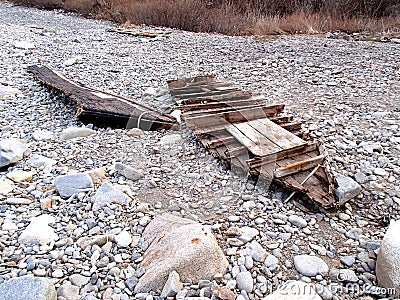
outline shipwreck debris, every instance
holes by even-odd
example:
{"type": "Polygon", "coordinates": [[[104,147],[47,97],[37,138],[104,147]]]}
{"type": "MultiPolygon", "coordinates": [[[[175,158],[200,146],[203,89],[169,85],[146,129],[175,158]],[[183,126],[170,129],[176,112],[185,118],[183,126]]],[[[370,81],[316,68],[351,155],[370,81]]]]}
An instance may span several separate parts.
{"type": "Polygon", "coordinates": [[[113,27],[108,29],[109,32],[114,32],[118,33],[131,35],[152,38],[161,37],[168,38],[171,33],[171,31],[151,30],[143,30],[137,27],[127,26],[121,26],[117,27],[113,27]]]}
{"type": "Polygon", "coordinates": [[[162,113],[153,108],[144,105],[126,97],[116,95],[84,86],[66,78],[62,75],[46,67],[32,66],[27,69],[32,74],[47,87],[59,91],[77,105],[76,117],[84,123],[91,123],[99,127],[136,128],[147,130],[170,129],[178,123],[174,117],[162,113]]]}
{"type": "Polygon", "coordinates": [[[330,172],[326,152],[322,144],[306,140],[307,134],[301,129],[301,123],[293,120],[293,116],[283,114],[284,104],[267,104],[261,99],[253,97],[251,92],[239,89],[228,83],[217,82],[212,75],[168,81],[169,89],[188,128],[192,130],[201,143],[210,151],[213,156],[220,158],[235,171],[258,177],[264,181],[274,181],[284,186],[293,192],[290,198],[297,192],[308,195],[309,198],[326,208],[337,207],[344,203],[335,200],[333,179],[330,172]]]}

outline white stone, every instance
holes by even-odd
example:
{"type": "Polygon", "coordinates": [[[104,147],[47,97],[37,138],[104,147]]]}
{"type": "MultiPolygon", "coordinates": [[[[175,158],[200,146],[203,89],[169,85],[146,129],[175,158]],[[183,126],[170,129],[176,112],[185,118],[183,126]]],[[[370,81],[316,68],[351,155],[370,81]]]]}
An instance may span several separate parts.
{"type": "Polygon", "coordinates": [[[180,134],[171,134],[162,137],[159,143],[161,145],[168,145],[175,144],[181,142],[182,142],[182,138],[180,134]]]}
{"type": "Polygon", "coordinates": [[[76,56],[74,57],[73,57],[64,61],[64,66],[71,66],[75,64],[81,63],[83,58],[82,56],[76,56]]]}
{"type": "Polygon", "coordinates": [[[8,96],[17,95],[22,93],[19,89],[8,86],[6,86],[0,85],[0,96],[8,96]]]}
{"type": "Polygon", "coordinates": [[[34,140],[39,141],[45,141],[52,140],[55,138],[55,134],[52,132],[45,130],[37,130],[33,132],[32,137],[34,140]]]}
{"type": "Polygon", "coordinates": [[[387,288],[395,288],[397,298],[400,294],[400,227],[400,220],[392,221],[384,237],[380,248],[379,249],[376,265],[376,272],[379,286],[387,288]]]}
{"type": "Polygon", "coordinates": [[[49,223],[55,223],[56,219],[52,216],[45,214],[32,218],[30,223],[27,227],[21,234],[18,239],[19,243],[24,244],[39,244],[44,245],[57,240],[58,236],[54,231],[54,229],[49,226],[49,223]]]}
{"type": "Polygon", "coordinates": [[[97,132],[93,130],[85,127],[67,127],[69,128],[64,129],[61,134],[60,137],[60,141],[64,141],[81,137],[86,137],[92,135],[96,133],[97,132]]]}
{"type": "Polygon", "coordinates": [[[115,240],[118,246],[121,247],[127,247],[131,244],[132,240],[132,238],[130,234],[125,230],[124,230],[119,233],[119,234],[115,236],[115,240]]]}
{"type": "Polygon", "coordinates": [[[14,47],[19,49],[30,50],[35,49],[35,45],[31,42],[27,41],[17,41],[14,45],[14,47]]]}
{"type": "Polygon", "coordinates": [[[33,174],[33,172],[29,172],[21,170],[16,170],[11,172],[6,175],[7,177],[15,182],[21,183],[22,182],[30,182],[32,178],[33,174]]]}
{"type": "Polygon", "coordinates": [[[19,161],[29,154],[28,146],[21,142],[16,139],[3,139],[1,140],[0,141],[0,168],[8,165],[13,164],[19,161]]]}

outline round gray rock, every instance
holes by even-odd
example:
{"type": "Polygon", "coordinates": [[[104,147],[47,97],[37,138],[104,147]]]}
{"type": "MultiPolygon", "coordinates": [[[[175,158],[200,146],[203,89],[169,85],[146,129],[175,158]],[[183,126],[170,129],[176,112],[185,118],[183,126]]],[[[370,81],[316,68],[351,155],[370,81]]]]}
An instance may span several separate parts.
{"type": "Polygon", "coordinates": [[[294,265],[297,271],[303,275],[308,276],[310,277],[315,276],[318,274],[325,275],[328,273],[329,269],[328,265],[320,258],[315,256],[307,255],[298,255],[294,257],[294,265]]]}

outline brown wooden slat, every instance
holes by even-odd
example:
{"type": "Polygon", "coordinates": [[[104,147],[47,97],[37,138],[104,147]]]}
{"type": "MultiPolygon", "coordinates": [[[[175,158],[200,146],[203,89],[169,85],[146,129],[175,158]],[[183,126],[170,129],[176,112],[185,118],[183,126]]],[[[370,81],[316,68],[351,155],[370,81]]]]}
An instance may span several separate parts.
{"type": "Polygon", "coordinates": [[[242,144],[248,148],[251,153],[258,156],[264,156],[272,154],[277,152],[281,150],[281,148],[272,142],[253,128],[247,123],[239,123],[231,126],[226,129],[229,132],[242,144]]]}
{"type": "Polygon", "coordinates": [[[228,83],[215,82],[210,84],[204,85],[196,85],[182,88],[170,89],[170,94],[173,96],[177,96],[181,95],[188,94],[203,92],[207,91],[220,90],[227,87],[232,88],[232,84],[228,83]]]}
{"type": "Polygon", "coordinates": [[[315,167],[316,165],[320,164],[324,161],[325,157],[324,155],[321,155],[301,161],[281,167],[280,167],[275,170],[274,177],[279,178],[291,175],[297,173],[297,172],[302,171],[308,170],[315,167]]]}
{"type": "Polygon", "coordinates": [[[209,91],[193,93],[183,94],[174,97],[178,99],[177,101],[181,100],[181,101],[186,99],[193,98],[197,98],[210,96],[221,95],[225,95],[232,92],[237,92],[241,91],[240,89],[236,88],[226,88],[228,89],[209,91]]]}
{"type": "Polygon", "coordinates": [[[243,99],[230,101],[226,101],[226,98],[225,100],[212,102],[207,102],[195,104],[183,105],[179,106],[180,110],[185,111],[183,112],[190,111],[198,111],[204,109],[229,108],[229,107],[234,108],[238,108],[246,106],[250,106],[261,105],[262,101],[261,100],[247,99],[243,99]]]}
{"type": "Polygon", "coordinates": [[[231,136],[227,136],[229,137],[225,137],[217,139],[210,141],[211,142],[207,144],[207,148],[215,148],[221,146],[223,144],[228,145],[226,144],[230,144],[235,141],[235,138],[231,136]]]}
{"type": "Polygon", "coordinates": [[[284,116],[279,116],[268,118],[272,121],[277,124],[287,123],[292,121],[293,120],[293,116],[291,115],[288,115],[284,116]]]}
{"type": "Polygon", "coordinates": [[[312,151],[315,151],[317,148],[317,143],[307,143],[309,144],[298,146],[298,147],[282,150],[278,152],[265,156],[256,157],[247,161],[248,165],[252,168],[257,168],[265,164],[267,164],[271,162],[282,160],[288,158],[312,151]]]}
{"type": "Polygon", "coordinates": [[[168,129],[176,124],[176,119],[170,116],[163,114],[152,108],[146,106],[131,99],[86,87],[72,81],[46,67],[32,66],[27,69],[30,72],[47,87],[54,89],[62,93],[77,105],[77,117],[82,121],[86,123],[92,123],[100,127],[120,127],[125,128],[130,124],[137,127],[137,121],[141,115],[140,127],[144,130],[162,128],[168,129]]]}
{"type": "Polygon", "coordinates": [[[170,90],[171,89],[178,88],[182,88],[186,86],[194,85],[198,85],[211,83],[216,81],[215,79],[215,75],[207,75],[203,76],[199,76],[190,78],[179,79],[167,81],[170,90]]]}
{"type": "Polygon", "coordinates": [[[242,122],[249,121],[270,116],[274,116],[283,110],[284,105],[274,105],[270,106],[246,109],[230,112],[221,112],[223,113],[205,115],[191,118],[185,118],[186,125],[190,128],[200,127],[207,127],[226,124],[227,122],[232,123],[237,123],[242,122]]]}
{"type": "Polygon", "coordinates": [[[250,121],[249,124],[254,127],[275,143],[282,149],[287,149],[298,146],[306,144],[306,142],[273,122],[266,118],[258,119],[259,120],[250,121]]]}
{"type": "Polygon", "coordinates": [[[253,96],[252,95],[249,91],[244,91],[240,90],[242,91],[231,92],[226,94],[200,97],[190,98],[182,100],[178,98],[174,98],[174,99],[180,106],[183,105],[192,105],[204,103],[206,102],[209,103],[213,102],[214,103],[224,103],[222,102],[228,103],[231,101],[249,99],[253,96]]]}
{"type": "Polygon", "coordinates": [[[286,130],[291,131],[289,132],[300,130],[298,129],[302,129],[301,128],[302,123],[300,122],[288,122],[290,123],[285,123],[279,124],[280,126],[286,130]]]}
{"type": "Polygon", "coordinates": [[[227,112],[232,112],[247,109],[256,109],[260,108],[260,107],[259,103],[254,105],[235,107],[229,106],[212,108],[210,109],[207,108],[203,109],[195,110],[183,113],[182,116],[184,119],[187,118],[192,118],[194,117],[220,113],[227,112]]]}

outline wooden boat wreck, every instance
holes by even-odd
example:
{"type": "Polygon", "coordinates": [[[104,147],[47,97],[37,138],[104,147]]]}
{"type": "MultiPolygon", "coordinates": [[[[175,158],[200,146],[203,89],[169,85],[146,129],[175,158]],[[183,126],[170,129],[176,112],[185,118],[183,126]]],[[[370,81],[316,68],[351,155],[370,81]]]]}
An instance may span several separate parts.
{"type": "Polygon", "coordinates": [[[178,124],[174,117],[162,113],[153,108],[146,106],[131,99],[84,86],[66,78],[61,74],[46,67],[32,66],[27,69],[32,74],[47,87],[60,92],[77,105],[77,118],[84,123],[91,123],[99,127],[135,128],[140,128],[144,130],[170,129],[178,124]]]}
{"type": "Polygon", "coordinates": [[[216,157],[220,158],[238,172],[242,172],[268,182],[273,181],[282,185],[293,192],[288,199],[293,197],[294,193],[302,193],[325,208],[337,207],[343,204],[336,201],[334,197],[334,190],[333,179],[330,172],[326,153],[322,145],[315,142],[307,141],[300,122],[293,121],[293,116],[283,114],[284,104],[265,104],[263,100],[252,97],[251,92],[239,89],[228,83],[217,82],[214,76],[200,76],[192,78],[174,80],[168,82],[170,92],[182,114],[187,127],[192,130],[201,143],[216,157]]]}

